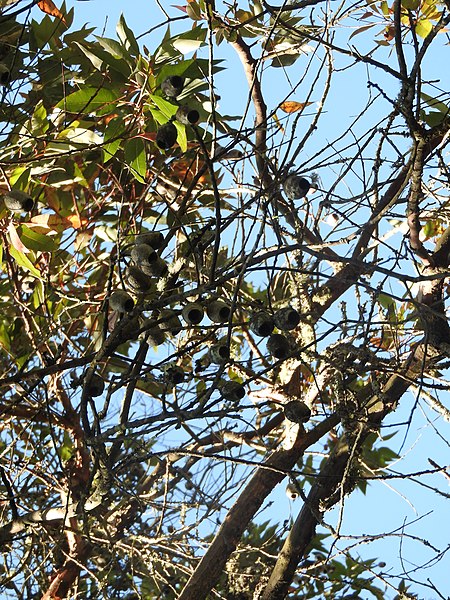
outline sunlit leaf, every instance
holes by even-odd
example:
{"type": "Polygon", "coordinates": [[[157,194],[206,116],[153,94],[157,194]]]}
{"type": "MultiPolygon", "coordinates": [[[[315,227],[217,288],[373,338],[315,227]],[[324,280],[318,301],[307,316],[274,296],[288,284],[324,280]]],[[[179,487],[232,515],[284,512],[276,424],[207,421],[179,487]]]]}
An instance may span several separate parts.
{"type": "Polygon", "coordinates": [[[37,5],[41,11],[52,16],[58,17],[65,24],[67,24],[65,18],[63,14],[56,6],[52,0],[40,0],[37,5]]]}
{"type": "Polygon", "coordinates": [[[11,255],[19,266],[29,272],[34,276],[39,279],[41,279],[41,274],[37,268],[33,264],[29,258],[23,253],[19,251],[13,246],[11,244],[9,251],[11,255]]]}
{"type": "Polygon", "coordinates": [[[303,111],[304,108],[313,104],[313,102],[301,102],[289,101],[285,101],[279,105],[279,108],[287,114],[303,111]]]}
{"type": "Polygon", "coordinates": [[[430,20],[426,19],[420,19],[417,23],[415,27],[415,31],[417,35],[424,39],[429,35],[433,28],[433,26],[430,20]]]}
{"type": "Polygon", "coordinates": [[[141,138],[137,137],[129,140],[125,143],[125,161],[140,181],[144,182],[146,174],[147,167],[146,150],[145,143],[141,138]]]}

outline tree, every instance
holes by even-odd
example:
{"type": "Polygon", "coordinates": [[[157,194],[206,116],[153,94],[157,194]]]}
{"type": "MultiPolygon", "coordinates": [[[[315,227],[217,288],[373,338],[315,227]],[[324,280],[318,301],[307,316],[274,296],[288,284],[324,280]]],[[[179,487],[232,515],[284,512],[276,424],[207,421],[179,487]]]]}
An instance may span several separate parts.
{"type": "Polygon", "coordinates": [[[197,0],[164,9],[143,40],[120,18],[115,39],[73,27],[74,9],[48,1],[34,2],[0,1],[1,160],[1,402],[1,580],[5,598],[102,598],[270,600],[285,598],[411,598],[423,593],[446,597],[425,569],[447,555],[428,537],[418,535],[414,523],[377,533],[423,544],[432,555],[420,567],[399,574],[361,550],[375,535],[347,536],[342,532],[348,500],[363,493],[369,498],[377,482],[408,482],[426,487],[430,507],[442,496],[447,471],[432,450],[409,467],[404,448],[426,422],[436,451],[448,436],[449,412],[444,403],[449,385],[450,330],[445,307],[450,248],[448,147],[450,84],[442,72],[450,11],[448,0],[341,3],[336,7],[320,0],[268,4],[263,0],[232,4],[197,0]],[[227,82],[238,64],[222,62],[231,50],[240,63],[249,91],[240,90],[240,117],[225,115],[220,105],[236,95],[227,82]],[[277,494],[278,484],[286,486],[296,514],[274,509],[259,513],[277,494]],[[336,104],[344,84],[349,108],[336,104]]]}

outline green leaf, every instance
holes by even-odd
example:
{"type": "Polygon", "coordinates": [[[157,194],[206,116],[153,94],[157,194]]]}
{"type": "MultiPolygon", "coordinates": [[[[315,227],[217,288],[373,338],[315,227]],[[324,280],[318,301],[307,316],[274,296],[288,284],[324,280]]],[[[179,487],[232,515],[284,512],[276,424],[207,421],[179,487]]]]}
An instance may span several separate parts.
{"type": "Polygon", "coordinates": [[[186,152],[187,148],[187,141],[186,126],[180,123],[176,122],[174,122],[175,125],[177,129],[178,134],[177,137],[177,141],[182,151],[182,152],[186,152]]]}
{"type": "Polygon", "coordinates": [[[109,122],[105,131],[104,139],[105,143],[103,147],[104,161],[106,162],[115,155],[120,146],[122,142],[122,137],[121,137],[125,130],[125,125],[122,118],[118,117],[113,119],[109,122]]]}
{"type": "Polygon", "coordinates": [[[39,279],[42,279],[41,274],[38,269],[37,269],[26,255],[19,251],[10,244],[9,250],[10,254],[14,259],[19,266],[28,271],[34,276],[39,279]]]}
{"type": "Polygon", "coordinates": [[[139,46],[133,32],[127,25],[123,14],[121,14],[116,29],[119,38],[124,46],[129,50],[135,55],[138,56],[140,52],[139,46]]]}
{"type": "Polygon", "coordinates": [[[140,138],[130,138],[125,144],[125,163],[129,166],[133,173],[140,181],[144,183],[145,179],[147,166],[145,142],[140,138]]]}
{"type": "Polygon", "coordinates": [[[426,19],[420,19],[417,23],[415,27],[415,31],[417,35],[424,39],[427,37],[432,30],[433,26],[430,20],[426,19]]]}
{"type": "Polygon", "coordinates": [[[447,105],[433,97],[423,92],[422,91],[421,96],[421,97],[430,107],[435,109],[446,115],[449,113],[450,109],[447,105]]]}
{"type": "Polygon", "coordinates": [[[108,114],[116,108],[117,94],[112,90],[105,87],[97,88],[87,86],[75,92],[74,92],[58,103],[56,107],[71,113],[96,113],[100,115],[108,114]]]}
{"type": "Polygon", "coordinates": [[[58,246],[55,242],[50,236],[44,235],[29,228],[22,224],[20,238],[24,245],[31,250],[43,252],[53,252],[57,250],[58,246]]]}
{"type": "Polygon", "coordinates": [[[168,101],[159,96],[154,95],[150,95],[151,100],[153,101],[167,119],[168,120],[174,116],[177,112],[178,106],[174,105],[168,101]]]}

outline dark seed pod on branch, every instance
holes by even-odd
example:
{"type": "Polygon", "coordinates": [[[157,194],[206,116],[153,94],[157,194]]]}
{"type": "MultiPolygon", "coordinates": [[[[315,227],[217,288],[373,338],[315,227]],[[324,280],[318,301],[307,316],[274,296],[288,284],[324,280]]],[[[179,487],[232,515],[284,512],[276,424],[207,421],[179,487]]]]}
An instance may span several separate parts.
{"type": "Polygon", "coordinates": [[[209,319],[213,322],[218,323],[224,323],[229,321],[231,310],[229,305],[222,301],[218,300],[214,300],[209,302],[207,306],[207,315],[209,319]]]}
{"type": "Polygon", "coordinates": [[[182,383],[185,379],[185,373],[182,367],[175,365],[170,365],[165,371],[165,380],[167,384],[172,385],[176,385],[182,383]]]}
{"type": "Polygon", "coordinates": [[[109,305],[111,309],[120,312],[124,313],[131,312],[134,307],[134,301],[130,294],[124,290],[115,290],[109,298],[109,305]]]}
{"type": "Polygon", "coordinates": [[[162,277],[166,275],[168,271],[168,266],[165,260],[159,257],[155,261],[147,265],[142,265],[141,267],[144,273],[151,275],[155,277],[162,277]]]}
{"type": "Polygon", "coordinates": [[[183,91],[184,85],[184,78],[178,75],[174,75],[166,78],[161,84],[161,89],[164,94],[168,97],[172,98],[176,98],[183,91]]]}
{"type": "Polygon", "coordinates": [[[286,494],[289,499],[294,500],[298,498],[299,497],[299,493],[296,486],[291,482],[289,482],[286,487],[286,494]]]}
{"type": "Polygon", "coordinates": [[[311,410],[303,401],[294,400],[289,402],[284,405],[284,414],[287,419],[295,423],[305,423],[310,419],[311,415],[311,410]]]}
{"type": "Polygon", "coordinates": [[[142,243],[140,244],[136,244],[131,250],[131,258],[138,268],[142,268],[142,265],[149,265],[157,260],[158,256],[154,248],[147,244],[142,243]]]}
{"type": "Polygon", "coordinates": [[[11,76],[10,69],[5,64],[1,63],[0,64],[0,85],[2,86],[8,86],[11,80],[11,76]]]}
{"type": "Polygon", "coordinates": [[[230,356],[230,350],[228,345],[224,342],[220,342],[210,347],[208,353],[210,360],[212,363],[220,365],[229,360],[230,356]]]}
{"type": "Polygon", "coordinates": [[[136,292],[140,292],[144,293],[150,290],[152,282],[150,277],[141,270],[135,266],[129,265],[126,270],[125,276],[125,280],[131,289],[136,292]]]}
{"type": "Polygon", "coordinates": [[[274,315],[274,321],[277,328],[283,331],[289,331],[295,328],[299,324],[300,320],[300,314],[295,309],[290,306],[287,306],[277,311],[274,315]]]}
{"type": "Polygon", "coordinates": [[[306,178],[293,174],[287,177],[283,185],[284,190],[289,199],[300,199],[306,196],[310,188],[310,183],[306,178]]]}
{"type": "Polygon", "coordinates": [[[164,242],[164,236],[161,232],[157,231],[151,231],[139,234],[135,237],[135,242],[137,245],[141,244],[145,244],[151,247],[155,250],[161,248],[164,242]]]}
{"type": "Polygon", "coordinates": [[[284,335],[280,334],[272,334],[269,338],[267,342],[267,349],[270,354],[277,359],[284,359],[289,355],[290,351],[290,345],[288,339],[284,335]]]}
{"type": "Polygon", "coordinates": [[[187,106],[180,106],[177,111],[175,117],[177,121],[185,125],[191,125],[196,124],[199,120],[200,116],[198,111],[187,106]]]}
{"type": "Polygon", "coordinates": [[[177,129],[173,123],[166,123],[159,128],[156,135],[156,143],[159,148],[163,150],[167,150],[171,148],[176,142],[177,138],[177,129]]]}
{"type": "Polygon", "coordinates": [[[252,315],[249,323],[249,327],[252,332],[257,335],[261,337],[265,337],[269,336],[272,332],[274,328],[274,323],[272,318],[267,312],[261,311],[252,315]]]}
{"type": "Polygon", "coordinates": [[[20,190],[11,190],[2,196],[7,209],[13,212],[27,212],[31,211],[34,205],[34,201],[32,197],[28,194],[20,190]]]}
{"type": "Polygon", "coordinates": [[[147,342],[151,346],[155,347],[163,344],[166,338],[165,333],[155,322],[153,319],[148,319],[143,326],[144,332],[143,330],[142,336],[147,342]]]}
{"type": "Polygon", "coordinates": [[[203,307],[200,303],[192,302],[185,305],[182,310],[182,316],[185,321],[190,325],[198,325],[202,320],[204,316],[204,311],[203,307]]]}
{"type": "Polygon", "coordinates": [[[178,335],[182,329],[182,324],[176,312],[172,310],[168,309],[164,309],[159,312],[158,318],[158,326],[164,331],[169,332],[172,336],[178,335]]]}
{"type": "Polygon", "coordinates": [[[94,373],[88,384],[86,388],[86,393],[91,397],[96,397],[101,396],[103,392],[105,387],[105,383],[103,379],[100,375],[94,373]]]}
{"type": "Polygon", "coordinates": [[[236,381],[226,381],[219,386],[220,392],[223,398],[228,401],[237,402],[243,398],[246,394],[245,389],[243,385],[236,381]]]}

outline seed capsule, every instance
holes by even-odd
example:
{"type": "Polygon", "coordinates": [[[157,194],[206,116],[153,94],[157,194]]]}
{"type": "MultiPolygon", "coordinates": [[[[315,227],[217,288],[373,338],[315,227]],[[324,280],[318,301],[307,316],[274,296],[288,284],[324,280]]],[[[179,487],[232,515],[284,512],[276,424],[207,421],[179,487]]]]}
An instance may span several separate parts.
{"type": "Polygon", "coordinates": [[[131,258],[136,265],[140,267],[143,265],[148,265],[154,262],[158,257],[153,247],[147,244],[141,243],[134,246],[131,251],[131,258]]]}
{"type": "Polygon", "coordinates": [[[211,321],[217,323],[221,323],[228,322],[229,320],[231,310],[229,305],[222,301],[218,300],[215,300],[210,302],[207,306],[207,315],[211,321]]]}
{"type": "Polygon", "coordinates": [[[272,332],[274,328],[274,323],[272,318],[267,312],[261,311],[252,315],[249,323],[249,327],[252,332],[261,337],[265,337],[269,336],[272,332]]]}
{"type": "Polygon", "coordinates": [[[291,482],[289,482],[286,487],[286,494],[289,499],[294,500],[298,498],[299,497],[299,493],[295,485],[291,482]]]}
{"type": "Polygon", "coordinates": [[[10,83],[11,79],[11,75],[10,70],[4,63],[0,63],[0,85],[2,86],[6,86],[10,83]]]}
{"type": "Polygon", "coordinates": [[[28,194],[20,190],[11,190],[2,196],[7,209],[13,212],[27,212],[31,211],[34,205],[34,201],[32,197],[28,194]]]}
{"type": "Polygon", "coordinates": [[[166,123],[159,128],[156,135],[156,143],[159,148],[163,150],[167,150],[171,148],[176,142],[177,138],[177,129],[173,123],[166,123]]]}
{"type": "Polygon", "coordinates": [[[161,84],[161,89],[164,94],[168,97],[174,98],[178,96],[183,91],[184,83],[184,78],[178,75],[174,75],[166,78],[161,84]]]}
{"type": "Polygon", "coordinates": [[[159,312],[158,318],[158,324],[160,328],[164,331],[168,332],[174,336],[178,335],[182,329],[182,324],[176,312],[172,310],[168,309],[164,309],[159,312]]]}
{"type": "Polygon", "coordinates": [[[170,385],[175,385],[179,384],[183,382],[185,378],[185,373],[182,367],[176,365],[172,365],[165,370],[165,381],[170,385]]]}
{"type": "Polygon", "coordinates": [[[162,247],[164,240],[164,236],[161,232],[157,231],[151,231],[139,234],[135,237],[135,244],[145,244],[151,247],[156,250],[162,247]]]}
{"type": "Polygon", "coordinates": [[[156,347],[163,344],[166,338],[164,331],[157,325],[155,323],[153,319],[149,319],[145,321],[143,326],[145,329],[142,335],[149,345],[156,347]]]}
{"type": "Polygon", "coordinates": [[[204,310],[201,304],[196,302],[192,302],[185,305],[182,310],[182,316],[185,321],[190,325],[198,325],[202,321],[204,314],[204,310]]]}
{"type": "Polygon", "coordinates": [[[187,106],[180,106],[177,111],[175,117],[177,121],[185,125],[191,125],[196,124],[199,120],[200,116],[198,110],[192,109],[187,106]]]}
{"type": "Polygon", "coordinates": [[[302,198],[306,196],[310,188],[310,182],[306,179],[295,174],[290,174],[286,179],[283,185],[284,190],[289,199],[298,199],[302,198]]]}
{"type": "Polygon", "coordinates": [[[311,415],[311,410],[304,402],[296,400],[292,400],[285,404],[283,409],[286,419],[295,423],[305,423],[310,419],[311,415]]]}
{"type": "Polygon", "coordinates": [[[229,360],[230,356],[230,350],[228,345],[224,342],[220,342],[215,344],[209,348],[208,354],[210,359],[212,363],[220,365],[229,360]]]}
{"type": "Polygon", "coordinates": [[[274,315],[275,326],[279,329],[283,331],[289,331],[295,328],[299,324],[300,320],[300,314],[295,309],[290,306],[279,309],[274,315]]]}
{"type": "Polygon", "coordinates": [[[290,345],[288,339],[284,335],[280,334],[272,334],[269,338],[267,342],[267,350],[274,358],[278,359],[282,359],[286,358],[289,354],[290,350],[290,345]]]}
{"type": "Polygon", "coordinates": [[[126,282],[133,291],[138,292],[146,292],[150,290],[152,282],[150,277],[141,270],[135,266],[129,265],[126,270],[125,277],[126,282]]]}
{"type": "Polygon", "coordinates": [[[96,397],[101,396],[105,388],[105,384],[103,379],[99,374],[94,373],[87,386],[86,390],[87,394],[91,397],[96,397]]]}
{"type": "Polygon", "coordinates": [[[220,391],[223,398],[228,401],[237,402],[243,398],[246,394],[245,389],[243,385],[236,381],[226,381],[219,386],[220,391]]]}
{"type": "Polygon", "coordinates": [[[122,290],[115,290],[109,298],[109,305],[111,309],[120,312],[124,313],[131,312],[134,307],[134,301],[132,297],[126,291],[122,290]]]}

